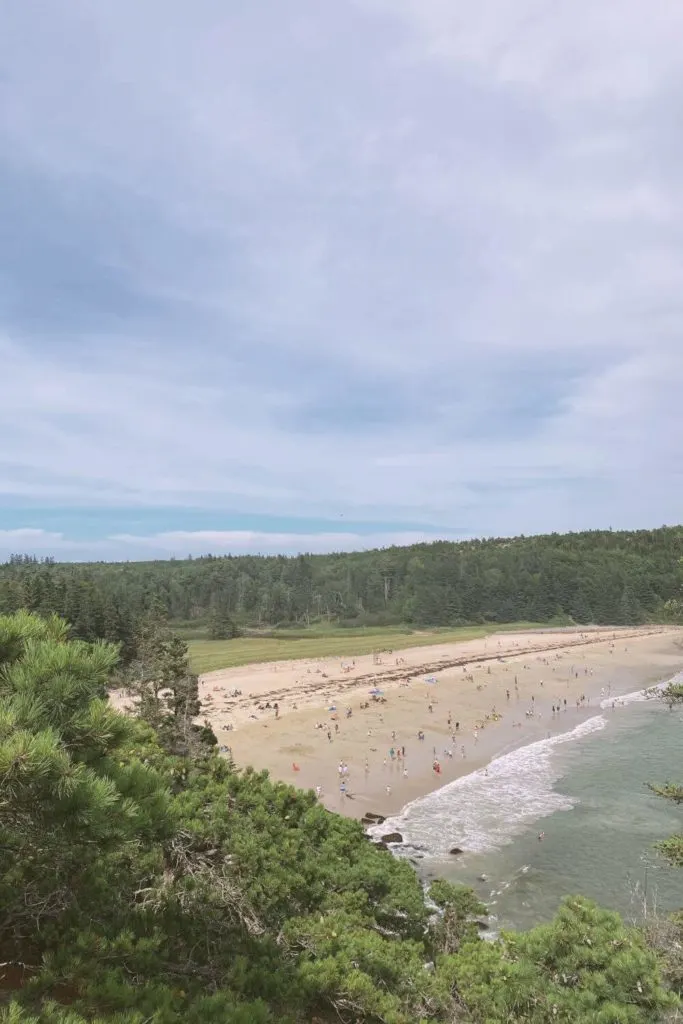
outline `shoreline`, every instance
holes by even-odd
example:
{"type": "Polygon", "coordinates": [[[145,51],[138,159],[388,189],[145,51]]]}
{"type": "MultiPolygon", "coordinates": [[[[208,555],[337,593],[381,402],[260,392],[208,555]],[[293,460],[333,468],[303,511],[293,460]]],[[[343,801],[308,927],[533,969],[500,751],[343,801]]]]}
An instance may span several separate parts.
{"type": "MultiPolygon", "coordinates": [[[[624,628],[620,629],[496,635],[455,645],[445,653],[440,646],[417,649],[410,665],[409,651],[401,652],[401,665],[368,665],[369,657],[355,658],[356,677],[350,680],[340,666],[317,664],[313,688],[301,687],[298,676],[314,675],[307,661],[290,667],[290,686],[273,687],[274,666],[250,666],[250,683],[263,682],[257,697],[252,690],[242,698],[245,708],[268,704],[267,694],[288,695],[279,705],[278,719],[270,708],[227,731],[208,715],[222,744],[229,746],[237,766],[268,770],[273,778],[307,789],[322,788],[321,802],[329,809],[360,820],[369,812],[388,818],[396,816],[409,803],[482,768],[500,756],[545,738],[568,732],[592,716],[601,714],[600,701],[607,693],[616,698],[657,683],[683,669],[683,629],[672,627],[624,628]],[[379,686],[385,704],[368,700],[367,684],[379,686]],[[430,685],[424,681],[425,667],[437,666],[438,682],[430,685]],[[348,767],[342,776],[347,794],[340,793],[339,763],[348,767]],[[405,749],[405,757],[390,757],[390,749],[405,749]],[[435,755],[442,770],[438,776],[431,770],[435,755]],[[552,715],[553,702],[563,710],[552,715]],[[417,740],[418,729],[424,733],[424,740],[417,740]],[[494,706],[499,720],[490,718],[494,706]]],[[[242,668],[219,674],[233,681],[247,675],[242,668]]],[[[202,678],[205,687],[215,686],[216,672],[202,678]]]]}

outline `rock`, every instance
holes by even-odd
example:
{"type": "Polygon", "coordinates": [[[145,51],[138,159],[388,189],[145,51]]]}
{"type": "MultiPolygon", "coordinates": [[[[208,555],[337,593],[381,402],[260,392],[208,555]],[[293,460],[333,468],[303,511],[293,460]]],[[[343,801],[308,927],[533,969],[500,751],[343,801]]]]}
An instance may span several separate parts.
{"type": "Polygon", "coordinates": [[[385,821],[385,817],[379,814],[372,812],[366,812],[362,820],[367,821],[371,823],[381,824],[385,821]]]}
{"type": "Polygon", "coordinates": [[[401,834],[397,832],[392,832],[394,833],[389,833],[382,836],[382,841],[385,843],[403,843],[403,838],[401,834]]]}
{"type": "Polygon", "coordinates": [[[388,846],[385,842],[381,841],[374,841],[373,844],[375,848],[387,851],[390,851],[388,846]]]}
{"type": "Polygon", "coordinates": [[[454,847],[450,849],[449,854],[452,855],[459,855],[463,853],[462,849],[458,847],[454,847]]]}

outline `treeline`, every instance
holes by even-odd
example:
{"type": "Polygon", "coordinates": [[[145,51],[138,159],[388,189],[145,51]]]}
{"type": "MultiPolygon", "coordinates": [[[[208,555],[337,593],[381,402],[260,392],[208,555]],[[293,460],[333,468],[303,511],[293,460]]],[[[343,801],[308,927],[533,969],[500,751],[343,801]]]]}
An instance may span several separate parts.
{"type": "MultiPolygon", "coordinates": [[[[675,1019],[683,980],[680,920],[662,921],[658,932],[626,926],[619,916],[579,897],[566,899],[552,924],[483,942],[478,922],[486,912],[472,891],[437,880],[427,896],[410,864],[369,843],[359,823],[327,812],[313,795],[270,781],[265,773],[239,772],[190,728],[196,698],[181,642],[149,625],[143,660],[129,672],[140,698],[137,717],[118,714],[106,701],[119,653],[111,645],[70,640],[67,624],[22,613],[0,619],[0,1024],[512,1024],[652,1024],[675,1019]],[[160,680],[173,688],[167,699],[158,692],[160,680]]],[[[666,786],[661,794],[677,801],[681,792],[666,786]]],[[[663,851],[680,863],[675,845],[663,851]]]]}
{"type": "Polygon", "coordinates": [[[683,589],[683,527],[633,532],[593,531],[573,534],[413,545],[365,552],[291,557],[232,556],[136,563],[57,564],[19,555],[0,567],[0,614],[24,608],[43,614],[54,612],[72,622],[76,637],[122,641],[125,654],[133,649],[135,623],[154,608],[174,622],[213,625],[215,635],[228,635],[233,627],[304,626],[324,620],[341,626],[374,625],[454,626],[480,622],[549,621],[561,617],[580,623],[629,624],[681,616],[683,589]]]}

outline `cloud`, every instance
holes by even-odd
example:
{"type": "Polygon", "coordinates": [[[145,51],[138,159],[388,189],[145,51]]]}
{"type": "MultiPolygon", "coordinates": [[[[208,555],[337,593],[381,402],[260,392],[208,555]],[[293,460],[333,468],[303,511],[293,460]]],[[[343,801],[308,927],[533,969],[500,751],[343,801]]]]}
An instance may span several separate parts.
{"type": "MultiPolygon", "coordinates": [[[[331,7],[305,0],[294,10],[272,2],[226,10],[211,1],[102,5],[26,0],[4,18],[0,97],[0,504],[34,510],[21,521],[46,528],[50,508],[98,509],[109,516],[103,537],[154,537],[116,526],[132,508],[172,510],[178,537],[187,532],[189,509],[204,509],[220,528],[226,514],[318,519],[319,544],[331,543],[338,515],[364,523],[358,541],[416,530],[498,534],[596,526],[648,526],[680,519],[683,358],[683,186],[680,176],[680,3],[622,4],[421,0],[360,0],[331,7]]],[[[76,511],[62,538],[85,539],[76,511]]]]}
{"type": "Polygon", "coordinates": [[[0,558],[7,560],[11,554],[33,554],[39,557],[52,557],[59,561],[113,560],[120,561],[196,556],[253,554],[257,555],[341,552],[409,545],[441,539],[449,539],[449,535],[416,531],[361,533],[350,532],[275,533],[241,530],[168,531],[152,535],[112,535],[85,541],[71,538],[59,533],[31,528],[19,528],[10,530],[0,530],[0,558]]]}

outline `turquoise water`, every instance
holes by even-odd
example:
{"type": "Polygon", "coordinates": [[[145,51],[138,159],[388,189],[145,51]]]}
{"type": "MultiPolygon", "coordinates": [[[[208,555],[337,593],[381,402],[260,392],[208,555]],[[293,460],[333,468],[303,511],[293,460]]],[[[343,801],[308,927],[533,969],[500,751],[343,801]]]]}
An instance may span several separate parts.
{"type": "Polygon", "coordinates": [[[473,886],[490,909],[492,928],[526,928],[551,918],[565,894],[581,893],[635,921],[645,914],[683,907],[683,871],[668,867],[652,848],[658,839],[683,830],[683,809],[654,796],[645,783],[683,780],[683,716],[679,710],[670,713],[660,701],[655,700],[602,710],[568,734],[521,748],[493,762],[486,773],[478,771],[416,802],[386,824],[401,831],[408,844],[399,853],[419,858],[418,865],[427,878],[437,876],[473,886]],[[444,853],[455,844],[469,852],[454,858],[444,853]]]}
{"type": "Polygon", "coordinates": [[[663,706],[647,703],[605,712],[606,728],[555,748],[553,756],[559,777],[552,790],[572,804],[530,823],[511,843],[447,866],[448,878],[474,885],[498,921],[497,927],[525,928],[550,918],[564,895],[580,892],[634,920],[642,919],[644,909],[672,910],[683,906],[683,871],[669,868],[652,848],[658,839],[683,830],[683,810],[651,793],[645,782],[683,778],[683,716],[678,712],[668,712],[663,706]],[[540,829],[546,834],[542,843],[537,839],[540,829]],[[481,874],[487,874],[486,883],[479,880],[481,874]]]}

